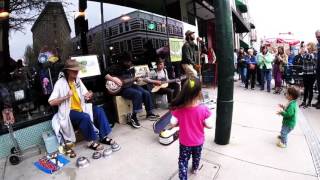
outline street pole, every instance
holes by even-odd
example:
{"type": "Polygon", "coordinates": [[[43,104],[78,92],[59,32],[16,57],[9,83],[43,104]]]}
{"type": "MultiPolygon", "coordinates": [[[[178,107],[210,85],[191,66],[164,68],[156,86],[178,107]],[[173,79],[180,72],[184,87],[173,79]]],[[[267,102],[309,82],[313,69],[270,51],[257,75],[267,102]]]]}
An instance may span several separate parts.
{"type": "MultiPolygon", "coordinates": [[[[2,40],[0,43],[2,43],[2,48],[0,51],[0,81],[7,81],[9,78],[10,77],[9,73],[10,68],[9,65],[10,59],[9,40],[9,17],[1,17],[0,21],[0,25],[2,29],[2,33],[0,35],[3,37],[0,37],[2,40]]],[[[3,11],[9,13],[9,1],[4,1],[4,6],[3,11]]]]}
{"type": "Polygon", "coordinates": [[[233,101],[234,81],[233,77],[234,73],[233,46],[233,27],[230,0],[215,0],[216,34],[217,53],[218,65],[218,86],[217,109],[216,123],[215,136],[215,143],[220,145],[224,145],[228,144],[230,139],[232,119],[233,107],[233,101]]]}
{"type": "Polygon", "coordinates": [[[80,44],[82,52],[82,55],[87,55],[88,53],[87,37],[88,27],[88,22],[85,18],[85,11],[87,7],[87,0],[79,0],[79,11],[80,15],[77,17],[79,21],[80,28],[80,44]]]}
{"type": "Polygon", "coordinates": [[[104,26],[104,13],[103,6],[103,2],[100,2],[101,19],[101,23],[102,29],[101,28],[102,37],[101,35],[102,39],[102,51],[103,65],[105,70],[107,68],[107,64],[105,54],[106,54],[105,51],[106,53],[105,48],[105,41],[104,26]]]}
{"type": "Polygon", "coordinates": [[[80,23],[82,27],[79,29],[81,29],[80,32],[80,39],[81,37],[80,42],[82,51],[82,55],[87,55],[88,53],[87,37],[86,35],[87,33],[85,29],[86,29],[85,27],[86,21],[84,16],[78,17],[80,18],[80,22],[82,23],[80,23]]]}

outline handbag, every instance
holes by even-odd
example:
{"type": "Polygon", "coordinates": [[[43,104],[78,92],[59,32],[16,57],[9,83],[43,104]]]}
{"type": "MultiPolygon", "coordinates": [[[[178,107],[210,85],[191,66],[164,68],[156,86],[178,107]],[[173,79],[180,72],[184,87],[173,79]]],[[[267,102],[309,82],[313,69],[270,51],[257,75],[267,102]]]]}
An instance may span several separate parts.
{"type": "Polygon", "coordinates": [[[254,70],[256,66],[255,64],[249,64],[249,68],[250,70],[254,70]]]}

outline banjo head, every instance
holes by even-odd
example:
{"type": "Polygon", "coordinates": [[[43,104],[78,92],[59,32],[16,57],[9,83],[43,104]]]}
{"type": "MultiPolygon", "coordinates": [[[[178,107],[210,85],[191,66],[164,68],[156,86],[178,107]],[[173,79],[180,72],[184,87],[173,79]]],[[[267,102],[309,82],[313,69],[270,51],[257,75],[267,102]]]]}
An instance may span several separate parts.
{"type": "Polygon", "coordinates": [[[120,86],[112,81],[109,81],[109,79],[106,83],[106,87],[107,91],[111,94],[115,94],[119,92],[121,90],[121,86],[120,86]]]}

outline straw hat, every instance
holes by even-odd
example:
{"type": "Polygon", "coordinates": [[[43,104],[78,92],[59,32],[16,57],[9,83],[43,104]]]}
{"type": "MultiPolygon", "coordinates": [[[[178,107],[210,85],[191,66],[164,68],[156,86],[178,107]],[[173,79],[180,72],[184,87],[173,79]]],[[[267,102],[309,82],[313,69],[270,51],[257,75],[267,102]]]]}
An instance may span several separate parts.
{"type": "Polygon", "coordinates": [[[69,70],[78,71],[81,69],[80,65],[76,60],[72,59],[68,59],[65,63],[64,68],[65,69],[69,70]]]}

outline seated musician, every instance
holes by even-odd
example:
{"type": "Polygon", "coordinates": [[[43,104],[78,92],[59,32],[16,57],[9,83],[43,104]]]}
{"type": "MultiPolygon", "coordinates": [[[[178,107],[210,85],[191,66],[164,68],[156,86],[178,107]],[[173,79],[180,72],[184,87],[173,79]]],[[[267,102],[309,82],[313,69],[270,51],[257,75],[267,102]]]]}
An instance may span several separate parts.
{"type": "Polygon", "coordinates": [[[164,61],[163,59],[159,59],[156,64],[157,66],[154,73],[152,73],[151,78],[149,78],[148,77],[147,82],[153,84],[153,86],[149,89],[153,89],[151,91],[156,93],[157,94],[166,94],[168,99],[168,103],[172,103],[170,102],[177,96],[180,91],[180,85],[178,81],[179,80],[170,82],[171,81],[168,76],[167,70],[165,68],[164,61]]]}
{"type": "Polygon", "coordinates": [[[136,80],[135,74],[135,70],[132,65],[131,55],[127,53],[123,53],[120,58],[119,64],[111,67],[106,74],[105,79],[113,82],[122,87],[122,89],[119,93],[123,98],[131,100],[133,105],[133,112],[130,120],[128,124],[135,128],[140,128],[141,126],[137,118],[137,113],[142,112],[142,103],[144,103],[148,119],[154,119],[159,117],[158,115],[154,114],[153,109],[153,104],[152,97],[150,92],[135,84],[134,85],[134,81],[125,81],[129,83],[123,83],[124,79],[129,79],[136,80]]]}
{"type": "MultiPolygon", "coordinates": [[[[75,136],[73,126],[78,126],[84,137],[88,142],[88,147],[93,150],[102,150],[103,146],[97,142],[99,138],[101,143],[111,145],[112,150],[116,151],[120,149],[120,146],[113,140],[107,136],[111,133],[111,129],[103,108],[95,106],[87,102],[91,100],[94,94],[86,88],[78,76],[79,70],[81,69],[79,63],[75,60],[70,59],[66,61],[63,71],[60,74],[52,93],[48,101],[51,106],[58,106],[58,112],[54,116],[52,120],[52,126],[60,142],[64,140],[67,141],[75,142],[75,136]],[[97,132],[99,132],[99,137],[97,137],[97,132]]],[[[68,153],[70,157],[76,157],[73,150],[68,153]]]]}

